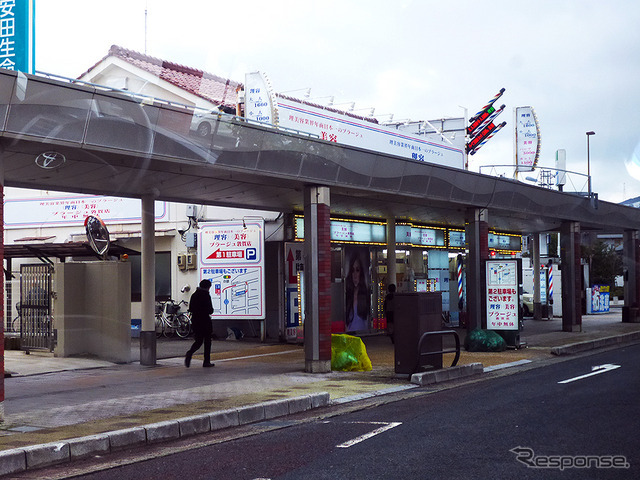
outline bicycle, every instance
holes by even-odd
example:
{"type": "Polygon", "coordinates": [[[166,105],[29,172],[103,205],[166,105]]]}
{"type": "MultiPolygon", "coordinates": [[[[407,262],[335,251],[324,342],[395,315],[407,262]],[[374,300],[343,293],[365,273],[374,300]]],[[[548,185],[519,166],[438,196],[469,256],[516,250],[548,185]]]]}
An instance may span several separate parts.
{"type": "Polygon", "coordinates": [[[17,314],[15,318],[12,320],[11,327],[11,331],[14,332],[20,333],[21,331],[21,304],[19,301],[15,306],[17,314]]]}
{"type": "Polygon", "coordinates": [[[178,303],[172,300],[167,300],[169,301],[156,303],[155,323],[157,336],[171,337],[176,334],[182,338],[187,337],[191,331],[191,321],[189,313],[180,312],[181,305],[189,305],[183,299],[178,303]]]}

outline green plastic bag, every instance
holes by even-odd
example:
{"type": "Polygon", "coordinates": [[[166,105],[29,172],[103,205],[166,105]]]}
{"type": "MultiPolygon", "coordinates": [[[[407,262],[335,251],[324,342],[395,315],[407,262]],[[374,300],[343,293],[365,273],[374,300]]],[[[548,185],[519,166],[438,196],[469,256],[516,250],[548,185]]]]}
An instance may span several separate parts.
{"type": "Polygon", "coordinates": [[[506,342],[499,334],[494,331],[488,330],[475,329],[467,335],[465,342],[465,347],[467,351],[476,352],[498,352],[506,350],[507,347],[506,342]]]}
{"type": "Polygon", "coordinates": [[[367,354],[365,345],[359,337],[343,334],[332,334],[331,339],[331,366],[332,370],[343,371],[368,371],[372,370],[372,364],[367,354]]]}

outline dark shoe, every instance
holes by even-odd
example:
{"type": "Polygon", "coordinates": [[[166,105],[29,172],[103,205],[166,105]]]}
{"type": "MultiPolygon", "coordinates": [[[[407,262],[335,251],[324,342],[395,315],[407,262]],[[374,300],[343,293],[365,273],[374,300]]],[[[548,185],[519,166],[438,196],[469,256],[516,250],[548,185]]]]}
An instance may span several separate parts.
{"type": "Polygon", "coordinates": [[[188,355],[185,356],[185,362],[184,362],[186,367],[188,368],[190,367],[191,359],[191,355],[186,354],[188,355]]]}
{"type": "Polygon", "coordinates": [[[205,363],[204,365],[203,363],[203,368],[213,367],[216,365],[213,363],[205,363]]]}

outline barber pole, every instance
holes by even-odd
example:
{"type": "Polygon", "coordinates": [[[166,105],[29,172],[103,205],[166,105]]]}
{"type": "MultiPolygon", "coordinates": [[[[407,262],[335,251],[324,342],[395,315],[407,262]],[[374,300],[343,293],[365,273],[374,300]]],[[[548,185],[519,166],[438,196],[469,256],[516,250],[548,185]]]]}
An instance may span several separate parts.
{"type": "Polygon", "coordinates": [[[553,304],[553,268],[551,264],[550,264],[548,268],[548,302],[549,304],[553,304]]]}
{"type": "Polygon", "coordinates": [[[458,254],[457,261],[457,271],[458,293],[458,297],[459,301],[462,301],[463,290],[462,269],[462,256],[458,254]]]}

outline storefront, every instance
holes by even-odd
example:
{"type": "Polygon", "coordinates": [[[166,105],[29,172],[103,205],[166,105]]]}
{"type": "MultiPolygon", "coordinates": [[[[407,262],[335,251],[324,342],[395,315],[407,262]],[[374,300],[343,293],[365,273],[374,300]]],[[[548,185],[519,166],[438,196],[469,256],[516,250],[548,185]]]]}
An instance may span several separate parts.
{"type": "MultiPolygon", "coordinates": [[[[331,289],[332,333],[368,334],[385,331],[386,325],[383,304],[388,285],[395,282],[398,292],[427,292],[438,291],[442,293],[444,322],[452,326],[458,326],[465,308],[465,229],[459,226],[451,227],[425,225],[403,221],[396,221],[396,278],[390,279],[387,273],[387,255],[386,222],[358,219],[332,217],[330,236],[332,247],[331,289]]],[[[303,248],[304,232],[304,220],[302,214],[294,217],[295,242],[285,243],[286,309],[286,324],[285,335],[288,342],[301,342],[303,338],[304,312],[304,252],[303,248]]],[[[491,255],[515,256],[521,252],[521,236],[514,234],[491,231],[488,238],[491,255]]]]}

